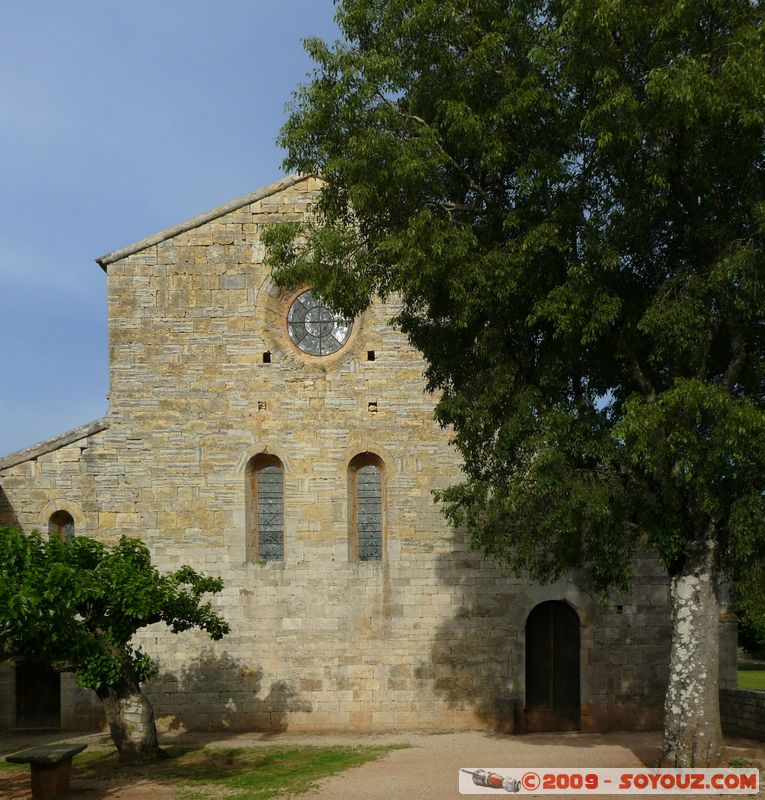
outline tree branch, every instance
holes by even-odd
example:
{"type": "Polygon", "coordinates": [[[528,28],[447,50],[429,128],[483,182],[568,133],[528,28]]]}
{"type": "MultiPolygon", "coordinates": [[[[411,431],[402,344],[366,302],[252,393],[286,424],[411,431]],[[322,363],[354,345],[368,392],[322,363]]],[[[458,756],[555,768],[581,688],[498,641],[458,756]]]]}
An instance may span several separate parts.
{"type": "Polygon", "coordinates": [[[743,338],[738,327],[734,327],[732,333],[732,356],[725,373],[724,379],[726,387],[729,393],[732,393],[744,362],[746,354],[743,338]]]}
{"type": "Polygon", "coordinates": [[[625,347],[622,341],[615,332],[612,334],[615,341],[615,348],[619,351],[626,357],[630,365],[633,378],[642,391],[644,396],[649,402],[653,402],[656,398],[657,394],[656,389],[653,383],[648,377],[642,368],[636,356],[632,350],[625,347]]]}
{"type": "Polygon", "coordinates": [[[487,206],[492,205],[492,198],[480,184],[475,182],[473,178],[448,152],[440,142],[431,125],[424,119],[417,115],[405,112],[395,103],[378,91],[376,94],[379,99],[399,116],[403,119],[412,121],[425,128],[432,134],[433,141],[441,153],[466,181],[471,189],[477,193],[483,199],[487,206]]]}

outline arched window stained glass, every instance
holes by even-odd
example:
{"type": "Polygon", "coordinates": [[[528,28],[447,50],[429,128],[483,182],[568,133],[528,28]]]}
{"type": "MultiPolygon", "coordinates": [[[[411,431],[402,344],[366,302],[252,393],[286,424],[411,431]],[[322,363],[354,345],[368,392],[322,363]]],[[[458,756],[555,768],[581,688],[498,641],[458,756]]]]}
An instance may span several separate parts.
{"type": "Polygon", "coordinates": [[[280,466],[268,465],[256,470],[257,528],[258,554],[259,559],[269,561],[278,561],[284,559],[283,484],[283,471],[280,466]]]}
{"type": "Polygon", "coordinates": [[[381,560],[383,556],[383,478],[382,463],[379,458],[371,454],[365,454],[355,458],[351,463],[351,479],[353,498],[353,521],[356,557],[362,561],[370,561],[381,560]]]}
{"type": "Polygon", "coordinates": [[[246,515],[249,534],[248,551],[250,559],[265,561],[281,561],[284,557],[284,469],[281,461],[273,455],[262,453],[250,459],[247,468],[247,510],[246,515]]]}

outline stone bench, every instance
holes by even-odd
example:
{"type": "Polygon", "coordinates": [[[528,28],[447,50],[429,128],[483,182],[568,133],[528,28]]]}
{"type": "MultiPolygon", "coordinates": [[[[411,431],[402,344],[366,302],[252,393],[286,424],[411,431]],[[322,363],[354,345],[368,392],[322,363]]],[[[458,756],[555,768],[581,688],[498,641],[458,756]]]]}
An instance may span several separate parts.
{"type": "Polygon", "coordinates": [[[5,757],[7,762],[24,764],[29,762],[31,769],[31,784],[33,800],[55,800],[62,797],[68,792],[72,757],[87,748],[87,744],[59,744],[35,747],[20,751],[5,757]]]}

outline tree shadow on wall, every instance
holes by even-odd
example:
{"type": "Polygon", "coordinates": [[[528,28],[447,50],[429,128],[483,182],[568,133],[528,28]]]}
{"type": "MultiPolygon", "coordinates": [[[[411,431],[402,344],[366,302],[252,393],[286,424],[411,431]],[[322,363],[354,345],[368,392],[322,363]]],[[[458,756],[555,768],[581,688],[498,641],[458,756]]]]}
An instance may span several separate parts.
{"type": "Polygon", "coordinates": [[[0,488],[0,525],[12,528],[20,528],[20,524],[17,516],[9,500],[1,486],[0,488]]]}
{"type": "Polygon", "coordinates": [[[288,681],[274,681],[264,694],[262,668],[250,668],[226,652],[219,655],[207,650],[177,674],[162,672],[147,688],[147,694],[153,702],[156,714],[170,730],[241,730],[278,732],[287,730],[289,712],[312,712],[312,703],[300,699],[296,689],[288,681]]]}
{"type": "Polygon", "coordinates": [[[506,729],[508,714],[512,720],[513,706],[522,701],[523,674],[523,622],[513,617],[518,597],[524,587],[507,572],[492,564],[477,553],[469,552],[461,540],[461,533],[454,531],[456,550],[440,554],[435,568],[440,592],[447,590],[457,605],[456,611],[441,623],[433,639],[428,660],[422,661],[416,666],[415,675],[423,689],[432,691],[444,699],[448,708],[457,711],[471,711],[486,725],[498,730],[506,729]]]}
{"type": "MultiPolygon", "coordinates": [[[[525,627],[528,614],[537,604],[556,595],[556,583],[544,586],[512,573],[478,552],[469,551],[460,531],[454,531],[454,550],[439,554],[435,567],[440,594],[448,593],[452,602],[450,613],[440,624],[432,641],[428,660],[423,660],[415,667],[415,676],[423,690],[432,692],[443,699],[449,709],[459,712],[471,712],[485,725],[500,733],[524,733],[526,729],[525,716],[526,652],[525,627]]],[[[585,572],[578,570],[567,578],[585,594],[592,594],[591,582],[585,572]]]]}

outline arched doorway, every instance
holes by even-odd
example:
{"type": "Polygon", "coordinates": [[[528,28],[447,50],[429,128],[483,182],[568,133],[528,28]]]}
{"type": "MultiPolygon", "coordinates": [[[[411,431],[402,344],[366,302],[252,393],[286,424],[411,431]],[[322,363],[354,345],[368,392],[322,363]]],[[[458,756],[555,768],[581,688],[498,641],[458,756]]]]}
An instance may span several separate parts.
{"type": "Polygon", "coordinates": [[[580,627],[579,618],[573,608],[563,601],[547,601],[538,605],[530,612],[525,625],[526,655],[525,669],[526,677],[526,731],[531,732],[579,730],[580,726],[580,627]]]}
{"type": "Polygon", "coordinates": [[[20,729],[59,728],[61,719],[61,678],[59,673],[47,664],[33,661],[16,662],[15,680],[16,684],[16,727],[20,729]]]}
{"type": "Polygon", "coordinates": [[[48,530],[50,535],[55,535],[62,539],[71,539],[75,534],[75,523],[71,514],[64,510],[57,510],[49,517],[48,530]]]}

